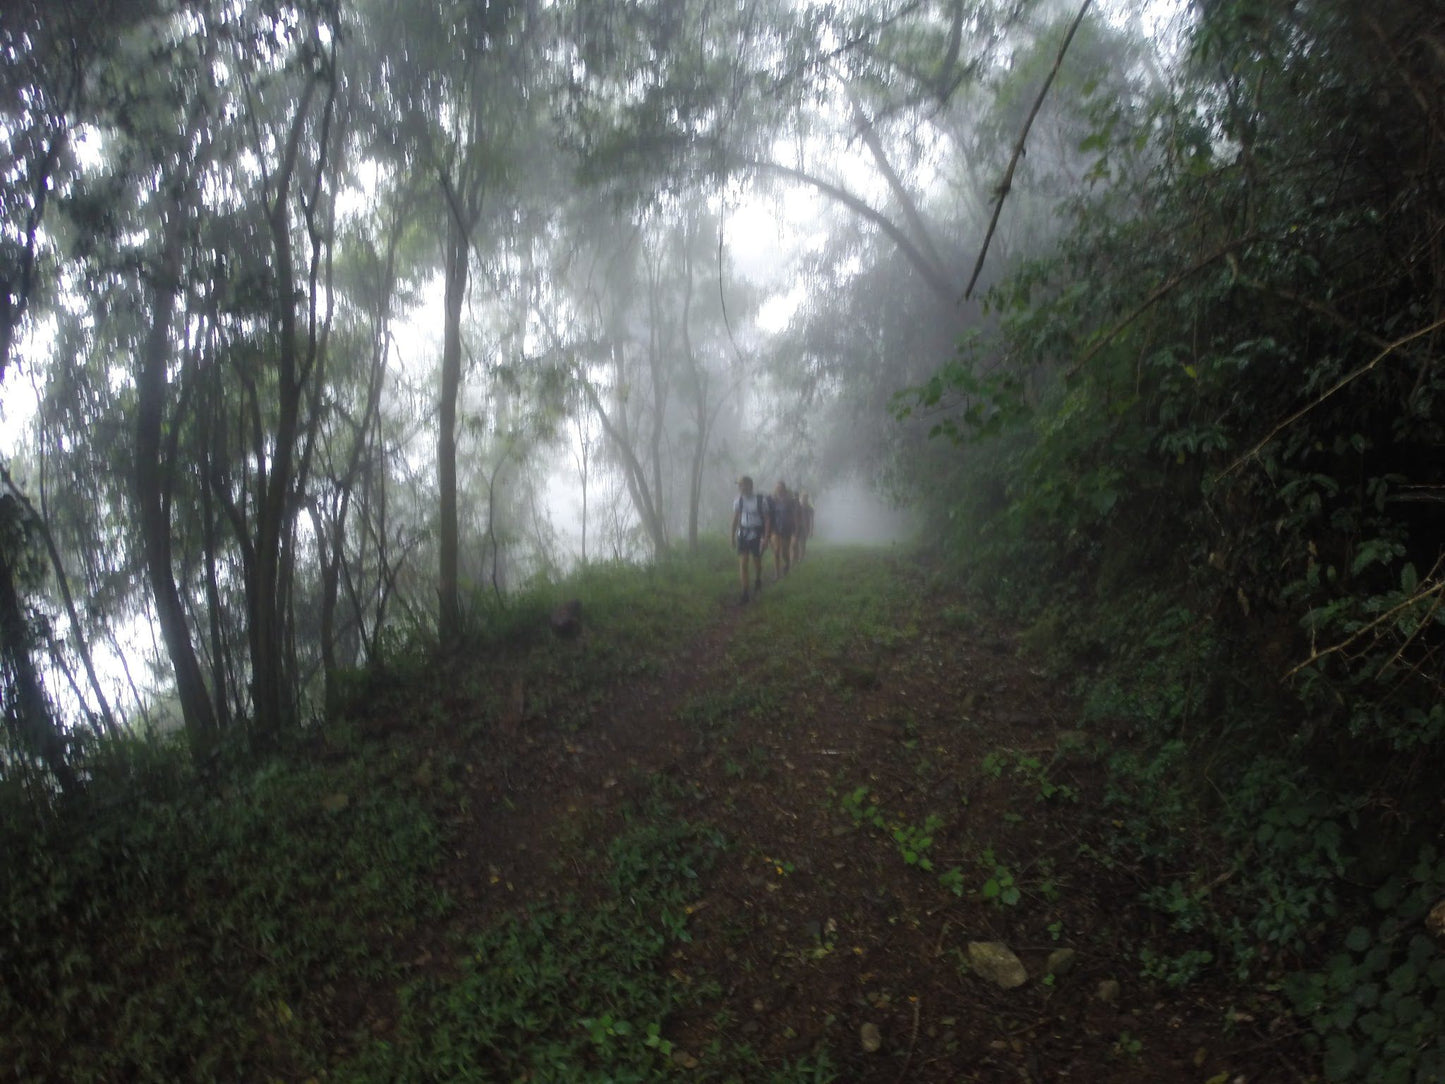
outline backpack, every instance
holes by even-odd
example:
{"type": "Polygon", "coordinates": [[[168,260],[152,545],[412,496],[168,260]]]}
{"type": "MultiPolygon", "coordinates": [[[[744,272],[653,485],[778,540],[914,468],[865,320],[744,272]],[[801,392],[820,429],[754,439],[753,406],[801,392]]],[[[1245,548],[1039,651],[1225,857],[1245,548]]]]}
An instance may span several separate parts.
{"type": "Polygon", "coordinates": [[[740,532],[750,536],[762,533],[766,520],[767,511],[766,498],[760,494],[755,494],[750,497],[738,497],[740,513],[739,526],[740,532]]]}

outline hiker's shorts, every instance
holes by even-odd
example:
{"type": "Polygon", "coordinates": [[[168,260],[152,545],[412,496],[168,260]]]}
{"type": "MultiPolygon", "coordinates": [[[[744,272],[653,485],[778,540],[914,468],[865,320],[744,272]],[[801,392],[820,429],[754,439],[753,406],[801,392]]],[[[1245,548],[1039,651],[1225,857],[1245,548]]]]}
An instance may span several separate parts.
{"type": "Polygon", "coordinates": [[[739,531],[737,542],[737,551],[740,556],[760,556],[762,538],[760,533],[745,531],[739,531]]]}

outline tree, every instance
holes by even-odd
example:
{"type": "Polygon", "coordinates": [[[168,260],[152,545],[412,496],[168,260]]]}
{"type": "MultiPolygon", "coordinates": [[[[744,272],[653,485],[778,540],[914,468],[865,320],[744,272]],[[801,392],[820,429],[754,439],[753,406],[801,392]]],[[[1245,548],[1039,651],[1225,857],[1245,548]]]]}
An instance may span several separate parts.
{"type": "Polygon", "coordinates": [[[418,167],[433,179],[443,227],[440,239],[444,299],[437,442],[438,524],[438,628],[442,643],[455,643],[461,622],[457,477],[458,406],[463,376],[463,310],[469,291],[472,257],[480,250],[486,200],[496,197],[495,217],[501,218],[510,195],[509,152],[534,115],[531,36],[540,30],[543,16],[526,0],[478,5],[439,1],[422,5],[379,3],[373,11],[374,44],[385,79],[376,89],[393,126],[392,139],[400,168],[418,167]]]}
{"type": "MultiPolygon", "coordinates": [[[[0,382],[10,373],[36,297],[49,286],[42,271],[45,243],[45,224],[54,192],[62,187],[74,168],[71,141],[84,107],[86,87],[103,52],[97,4],[68,0],[53,5],[19,1],[0,12],[0,100],[4,100],[8,168],[0,182],[0,382]]],[[[52,535],[19,490],[4,495],[4,537],[0,541],[0,650],[4,657],[6,717],[32,753],[39,756],[65,791],[74,790],[78,782],[67,761],[61,723],[52,714],[40,675],[31,656],[33,642],[20,591],[24,547],[19,543],[35,528],[45,537],[54,572],[67,595],[67,607],[74,620],[63,568],[52,535]]],[[[107,718],[109,714],[83,643],[77,643],[107,718]]]]}

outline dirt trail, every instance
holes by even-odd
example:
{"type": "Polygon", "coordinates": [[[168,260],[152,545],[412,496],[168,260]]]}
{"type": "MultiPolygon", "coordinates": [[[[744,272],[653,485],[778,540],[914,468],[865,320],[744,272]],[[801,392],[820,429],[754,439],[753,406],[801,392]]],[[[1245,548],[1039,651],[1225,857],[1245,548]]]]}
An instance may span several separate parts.
{"type": "Polygon", "coordinates": [[[847,629],[830,639],[787,625],[788,591],[807,591],[807,566],[746,608],[720,598],[715,619],[657,672],[620,682],[593,704],[585,724],[564,729],[527,717],[511,752],[476,764],[469,809],[448,879],[477,911],[586,890],[590,872],[569,856],[581,835],[608,831],[621,810],[660,784],[685,797],[687,818],[719,827],[729,842],[690,924],[692,941],[675,952],[673,976],[718,990],[702,1010],[669,1022],[669,1036],[685,1054],[715,1042],[745,1042],[777,1062],[825,1050],[841,1081],[1216,1081],[1293,1079],[1270,1040],[1244,1018],[1228,1019],[1230,990],[1196,985],[1183,994],[1139,979],[1138,951],[1154,920],[1137,906],[1138,872],[1087,857],[1103,848],[1098,770],[1081,754],[1070,704],[1018,652],[1007,634],[972,617],[967,605],[910,574],[881,633],[870,638],[847,629]],[[1018,955],[1028,980],[1011,989],[981,976],[969,943],[997,941],[1018,955]]]}

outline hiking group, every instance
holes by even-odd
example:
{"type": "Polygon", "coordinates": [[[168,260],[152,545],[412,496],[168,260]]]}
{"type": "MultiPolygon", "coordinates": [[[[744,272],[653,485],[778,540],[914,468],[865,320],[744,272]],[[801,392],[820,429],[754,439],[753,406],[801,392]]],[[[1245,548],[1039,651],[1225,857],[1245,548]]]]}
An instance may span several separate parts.
{"type": "Polygon", "coordinates": [[[762,590],[762,553],[771,548],[774,561],[774,581],[790,572],[793,563],[802,559],[813,530],[813,508],[807,492],[794,493],[780,480],[771,495],[755,494],[751,476],[742,476],[738,482],[739,492],[734,504],[731,533],[737,547],[742,602],[748,602],[752,593],[762,590]],[[749,561],[753,565],[749,576],[749,561]]]}

